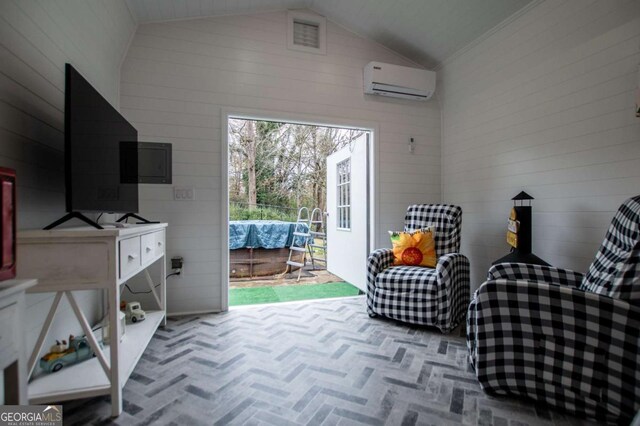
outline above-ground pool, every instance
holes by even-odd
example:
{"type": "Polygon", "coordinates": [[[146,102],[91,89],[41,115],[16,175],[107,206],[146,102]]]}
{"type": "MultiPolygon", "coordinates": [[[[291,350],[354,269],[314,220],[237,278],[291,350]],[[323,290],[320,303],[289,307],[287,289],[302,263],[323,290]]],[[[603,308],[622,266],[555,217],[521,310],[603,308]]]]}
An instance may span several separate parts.
{"type": "MultiPolygon", "coordinates": [[[[289,253],[289,248],[295,240],[296,246],[304,246],[304,237],[293,235],[296,223],[273,220],[245,220],[241,221],[229,221],[230,278],[239,278],[257,276],[266,276],[282,273],[286,270],[289,253]]],[[[293,261],[302,262],[302,252],[294,252],[293,261]]],[[[292,267],[292,271],[299,268],[292,267]]]]}

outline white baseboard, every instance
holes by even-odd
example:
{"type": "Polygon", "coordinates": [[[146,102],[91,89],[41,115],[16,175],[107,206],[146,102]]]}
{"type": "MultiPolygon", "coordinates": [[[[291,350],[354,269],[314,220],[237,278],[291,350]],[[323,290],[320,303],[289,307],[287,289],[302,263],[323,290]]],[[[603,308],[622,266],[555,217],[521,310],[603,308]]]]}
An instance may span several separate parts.
{"type": "Polygon", "coordinates": [[[190,311],[174,312],[169,312],[167,313],[167,317],[172,317],[187,316],[192,315],[207,314],[211,314],[220,313],[223,311],[219,309],[213,309],[211,310],[190,311]]]}

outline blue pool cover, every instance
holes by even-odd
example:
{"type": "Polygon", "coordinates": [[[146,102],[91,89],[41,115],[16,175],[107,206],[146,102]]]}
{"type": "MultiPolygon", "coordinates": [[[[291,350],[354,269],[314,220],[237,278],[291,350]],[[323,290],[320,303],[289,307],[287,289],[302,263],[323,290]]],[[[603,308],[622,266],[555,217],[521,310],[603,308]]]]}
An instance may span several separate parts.
{"type": "MultiPolygon", "coordinates": [[[[250,247],[271,249],[278,248],[290,247],[293,241],[294,237],[295,222],[286,222],[274,220],[242,220],[242,221],[229,221],[229,249],[235,249],[246,248],[250,247]]],[[[304,237],[296,236],[296,245],[301,247],[304,243],[304,237]]],[[[308,228],[303,224],[305,233],[308,228]]]]}

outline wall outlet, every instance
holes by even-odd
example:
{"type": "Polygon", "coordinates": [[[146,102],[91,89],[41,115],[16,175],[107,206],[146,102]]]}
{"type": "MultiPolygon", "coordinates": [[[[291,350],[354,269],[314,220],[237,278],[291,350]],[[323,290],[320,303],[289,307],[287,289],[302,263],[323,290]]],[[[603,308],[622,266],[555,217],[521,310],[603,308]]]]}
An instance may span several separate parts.
{"type": "Polygon", "coordinates": [[[171,279],[181,279],[184,275],[184,260],[182,256],[173,256],[170,260],[169,268],[168,273],[171,277],[171,279]]]}
{"type": "Polygon", "coordinates": [[[191,201],[195,200],[195,189],[192,187],[174,187],[174,200],[179,201],[191,201]]]}
{"type": "Polygon", "coordinates": [[[171,258],[171,268],[174,269],[182,269],[183,267],[183,258],[180,256],[176,256],[171,258]]]}

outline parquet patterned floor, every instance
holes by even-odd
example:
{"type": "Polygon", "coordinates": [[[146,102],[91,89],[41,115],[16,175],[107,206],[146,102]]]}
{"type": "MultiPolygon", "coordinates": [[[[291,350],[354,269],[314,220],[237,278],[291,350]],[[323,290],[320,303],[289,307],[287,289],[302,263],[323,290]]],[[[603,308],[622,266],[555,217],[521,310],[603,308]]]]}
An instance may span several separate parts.
{"type": "Polygon", "coordinates": [[[167,327],[158,331],[124,389],[124,412],[118,419],[110,420],[108,398],[98,398],[67,403],[64,407],[65,424],[180,425],[345,425],[349,424],[394,425],[581,425],[586,423],[526,401],[490,397],[482,392],[467,362],[467,349],[461,332],[443,336],[437,329],[409,326],[388,320],[368,318],[362,297],[241,308],[220,314],[186,317],[170,320],[167,327]]]}

